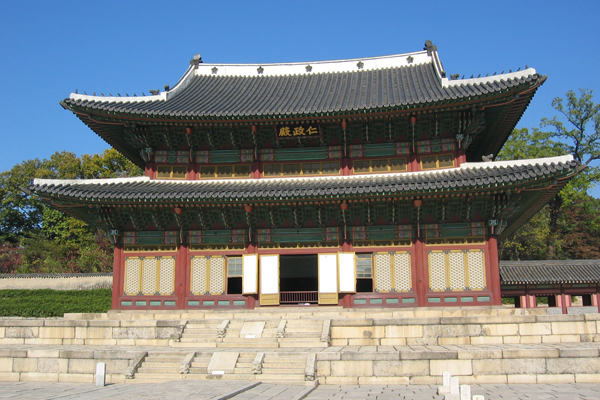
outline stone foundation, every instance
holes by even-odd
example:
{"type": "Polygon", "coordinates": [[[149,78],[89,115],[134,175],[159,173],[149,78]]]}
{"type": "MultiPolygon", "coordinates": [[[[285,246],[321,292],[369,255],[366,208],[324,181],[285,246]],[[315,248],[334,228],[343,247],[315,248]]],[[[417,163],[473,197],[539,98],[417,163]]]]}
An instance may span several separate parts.
{"type": "MultiPolygon", "coordinates": [[[[236,352],[259,352],[269,357],[286,354],[313,360],[311,377],[325,384],[441,384],[442,372],[449,371],[464,384],[488,383],[579,383],[600,382],[600,314],[568,315],[545,315],[544,309],[418,309],[397,311],[379,310],[360,311],[337,308],[279,308],[234,312],[160,312],[112,312],[105,314],[69,314],[60,319],[0,318],[0,380],[93,382],[96,362],[107,363],[107,382],[122,382],[140,360],[140,352],[147,352],[148,357],[167,352],[183,359],[200,346],[207,356],[223,350],[215,348],[226,345],[236,352]],[[190,327],[206,320],[215,343],[183,341],[188,321],[190,327]],[[244,321],[266,322],[262,337],[246,338],[232,328],[243,329],[244,321]],[[307,343],[299,326],[305,327],[311,324],[318,328],[317,338],[307,343]],[[217,331],[226,320],[232,332],[217,340],[217,331]]],[[[212,376],[204,373],[184,377],[177,375],[177,379],[208,379],[212,376]]]]}

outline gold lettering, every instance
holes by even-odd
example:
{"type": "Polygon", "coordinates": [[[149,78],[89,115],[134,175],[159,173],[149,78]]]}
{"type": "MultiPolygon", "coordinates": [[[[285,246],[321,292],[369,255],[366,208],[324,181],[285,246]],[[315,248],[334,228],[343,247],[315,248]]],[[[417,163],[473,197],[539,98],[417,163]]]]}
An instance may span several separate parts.
{"type": "Polygon", "coordinates": [[[293,136],[301,136],[305,134],[304,132],[304,128],[301,126],[297,126],[299,127],[295,127],[293,131],[293,136]]]}
{"type": "Polygon", "coordinates": [[[292,136],[290,132],[290,128],[288,127],[282,127],[281,129],[280,127],[279,136],[281,137],[288,136],[292,136]]]}
{"type": "Polygon", "coordinates": [[[318,133],[316,128],[315,128],[311,126],[310,125],[306,131],[306,135],[316,135],[318,133]]]}

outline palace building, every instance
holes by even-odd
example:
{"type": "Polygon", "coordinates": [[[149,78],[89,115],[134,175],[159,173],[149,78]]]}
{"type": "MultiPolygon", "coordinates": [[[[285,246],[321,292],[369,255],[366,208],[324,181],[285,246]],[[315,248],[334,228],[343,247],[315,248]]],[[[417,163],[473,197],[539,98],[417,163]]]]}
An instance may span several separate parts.
{"type": "Polygon", "coordinates": [[[424,50],[400,55],[335,61],[279,64],[208,64],[196,55],[178,84],[149,96],[111,97],[72,94],[60,103],[117,150],[146,171],[143,177],[88,180],[35,180],[29,189],[50,205],[106,231],[114,242],[113,309],[219,309],[298,304],[325,304],[352,307],[398,307],[501,304],[498,241],[515,231],[565,185],[580,169],[571,156],[515,161],[493,161],[545,78],[532,68],[498,75],[466,79],[446,73],[433,43],[427,41],[424,50]]]}

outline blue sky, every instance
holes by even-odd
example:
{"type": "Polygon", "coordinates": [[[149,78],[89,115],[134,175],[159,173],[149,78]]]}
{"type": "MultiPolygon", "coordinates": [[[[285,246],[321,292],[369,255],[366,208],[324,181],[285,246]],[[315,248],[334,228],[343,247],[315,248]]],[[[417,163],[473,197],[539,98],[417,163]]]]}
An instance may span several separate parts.
{"type": "MultiPolygon", "coordinates": [[[[3,0],[0,4],[0,74],[2,85],[0,99],[0,172],[26,159],[48,157],[55,151],[68,150],[78,154],[102,152],[108,146],[74,116],[60,107],[59,102],[72,92],[138,94],[169,84],[173,86],[185,71],[194,53],[200,53],[206,62],[231,63],[256,63],[313,61],[389,55],[421,50],[427,38],[435,43],[448,74],[459,73],[468,77],[523,68],[527,65],[548,77],[517,127],[538,127],[541,118],[557,115],[551,106],[552,99],[571,89],[587,88],[596,90],[596,102],[600,102],[600,76],[598,69],[600,54],[600,1],[376,1],[268,1],[101,1],[27,1],[3,0]]],[[[600,198],[600,187],[592,193],[600,198]]]]}

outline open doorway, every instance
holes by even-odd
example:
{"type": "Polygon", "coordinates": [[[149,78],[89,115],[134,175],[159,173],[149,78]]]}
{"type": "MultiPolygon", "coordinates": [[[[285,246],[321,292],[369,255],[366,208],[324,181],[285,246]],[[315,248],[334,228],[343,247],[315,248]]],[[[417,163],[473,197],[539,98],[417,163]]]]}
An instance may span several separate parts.
{"type": "Polygon", "coordinates": [[[318,303],[318,255],[280,255],[280,281],[281,303],[293,304],[318,303]]]}

